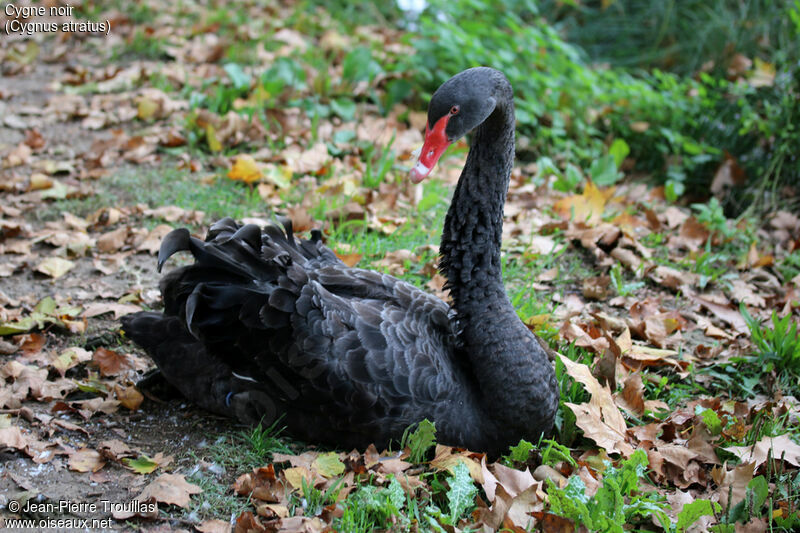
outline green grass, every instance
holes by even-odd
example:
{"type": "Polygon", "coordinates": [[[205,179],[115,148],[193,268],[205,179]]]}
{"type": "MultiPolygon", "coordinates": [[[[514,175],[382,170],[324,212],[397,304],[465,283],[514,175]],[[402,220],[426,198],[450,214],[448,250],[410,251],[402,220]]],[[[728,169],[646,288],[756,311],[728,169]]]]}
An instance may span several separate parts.
{"type": "Polygon", "coordinates": [[[288,440],[279,437],[282,430],[279,426],[280,420],[267,427],[257,426],[237,433],[221,436],[212,444],[205,448],[189,451],[188,455],[196,464],[209,463],[216,467],[203,469],[199,468],[188,477],[189,481],[198,485],[203,489],[203,498],[192,499],[192,504],[187,513],[192,519],[222,518],[226,519],[232,515],[237,516],[249,508],[249,501],[234,494],[231,489],[231,477],[271,463],[273,453],[292,453],[288,440]]]}
{"type": "Polygon", "coordinates": [[[201,182],[199,176],[186,171],[164,166],[159,168],[151,169],[141,167],[121,170],[97,182],[94,195],[79,199],[58,200],[36,214],[42,220],[53,220],[59,218],[61,212],[68,211],[80,216],[85,216],[102,207],[119,207],[143,203],[153,208],[161,206],[175,205],[184,209],[201,210],[213,219],[229,216],[239,219],[250,216],[267,216],[269,209],[255,191],[225,178],[218,179],[211,185],[201,182]]]}
{"type": "Polygon", "coordinates": [[[750,315],[744,304],[740,304],[740,310],[751,332],[751,339],[757,350],[756,354],[758,366],[762,366],[765,372],[771,372],[774,368],[779,376],[779,381],[781,385],[796,393],[800,390],[800,334],[798,334],[798,324],[791,314],[781,318],[773,310],[771,318],[771,324],[761,324],[750,315]]]}

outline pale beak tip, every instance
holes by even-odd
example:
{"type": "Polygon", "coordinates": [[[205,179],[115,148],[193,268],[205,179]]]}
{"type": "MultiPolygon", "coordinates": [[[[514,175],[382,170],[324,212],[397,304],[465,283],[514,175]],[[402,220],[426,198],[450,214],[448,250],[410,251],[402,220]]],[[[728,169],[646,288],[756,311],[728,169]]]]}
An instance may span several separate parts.
{"type": "Polygon", "coordinates": [[[431,170],[431,169],[425,166],[421,161],[417,161],[417,162],[410,172],[410,178],[412,182],[416,184],[420,182],[427,177],[431,170]]]}

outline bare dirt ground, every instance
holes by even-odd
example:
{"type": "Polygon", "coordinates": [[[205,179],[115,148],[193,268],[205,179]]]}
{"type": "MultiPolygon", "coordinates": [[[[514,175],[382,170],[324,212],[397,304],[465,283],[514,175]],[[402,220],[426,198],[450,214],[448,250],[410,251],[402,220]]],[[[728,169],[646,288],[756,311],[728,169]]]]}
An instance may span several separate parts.
{"type": "MultiPolygon", "coordinates": [[[[108,412],[76,409],[83,401],[96,395],[74,389],[61,400],[24,401],[20,407],[3,409],[22,430],[27,442],[48,442],[44,455],[38,455],[29,448],[0,447],[0,518],[19,517],[37,519],[113,519],[110,505],[131,502],[153,476],[141,475],[122,465],[121,458],[142,456],[168,458],[170,471],[198,470],[198,460],[186,454],[190,449],[202,457],[203,449],[220,437],[242,429],[229,422],[199,410],[178,399],[156,400],[145,397],[135,411],[113,405],[104,407],[108,412]],[[91,467],[69,467],[75,450],[98,450],[104,442],[123,443],[130,450],[119,456],[110,450],[105,457],[93,457],[91,467]],[[6,506],[13,500],[57,507],[31,513],[10,513],[6,506]],[[74,509],[74,504],[95,503],[95,509],[74,509]],[[101,463],[105,467],[93,473],[101,463]]],[[[90,303],[113,303],[126,294],[145,293],[151,305],[158,306],[157,275],[153,253],[125,250],[98,271],[96,260],[91,254],[63,254],[73,264],[67,273],[54,277],[34,270],[55,247],[75,244],[72,227],[41,198],[38,190],[15,195],[2,193],[0,242],[9,237],[38,235],[46,241],[55,237],[57,244],[31,240],[21,255],[5,249],[0,259],[0,269],[6,269],[0,280],[0,301],[6,306],[29,310],[45,297],[53,297],[60,304],[84,308],[90,303]],[[48,220],[41,220],[44,212],[49,212],[48,220]]],[[[43,147],[37,159],[69,162],[69,171],[52,173],[54,181],[70,188],[66,196],[79,198],[94,195],[91,180],[76,179],[94,144],[106,142],[114,136],[108,129],[86,129],[78,118],[60,121],[52,104],[59,93],[53,86],[76,66],[71,63],[34,61],[12,75],[5,73],[0,81],[0,150],[21,144],[29,131],[38,131],[43,147]]],[[[120,327],[112,312],[88,318],[77,317],[70,336],[62,325],[49,324],[38,334],[5,338],[0,363],[5,363],[32,339],[37,348],[30,355],[46,357],[76,346],[117,348],[114,332],[120,327]]],[[[25,159],[20,165],[0,170],[0,184],[8,191],[42,168],[25,159]]],[[[153,362],[138,357],[118,379],[132,385],[146,372],[153,362]]],[[[170,531],[182,523],[180,518],[163,515],[143,529],[170,531]]],[[[122,519],[103,523],[102,529],[142,528],[122,519]]],[[[45,57],[55,49],[53,40],[45,40],[40,53],[45,57]]],[[[219,472],[219,482],[229,485],[235,472],[219,472]]],[[[121,160],[103,173],[118,172],[128,164],[121,160]]],[[[69,370],[66,375],[78,380],[87,376],[69,370]]],[[[105,231],[101,221],[93,235],[105,231]]]]}

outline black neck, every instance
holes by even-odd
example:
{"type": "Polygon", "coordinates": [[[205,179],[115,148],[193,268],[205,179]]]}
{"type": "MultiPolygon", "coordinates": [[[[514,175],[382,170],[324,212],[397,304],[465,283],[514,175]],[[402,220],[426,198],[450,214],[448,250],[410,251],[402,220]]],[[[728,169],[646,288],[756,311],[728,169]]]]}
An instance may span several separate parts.
{"type": "Polygon", "coordinates": [[[445,222],[440,251],[442,258],[440,270],[447,278],[454,306],[462,326],[470,325],[473,316],[484,316],[488,305],[492,307],[500,306],[512,308],[503,288],[500,249],[502,236],[503,212],[514,156],[514,114],[513,97],[509,89],[496,95],[497,103],[494,111],[474,132],[468,157],[455,191],[445,222]]]}

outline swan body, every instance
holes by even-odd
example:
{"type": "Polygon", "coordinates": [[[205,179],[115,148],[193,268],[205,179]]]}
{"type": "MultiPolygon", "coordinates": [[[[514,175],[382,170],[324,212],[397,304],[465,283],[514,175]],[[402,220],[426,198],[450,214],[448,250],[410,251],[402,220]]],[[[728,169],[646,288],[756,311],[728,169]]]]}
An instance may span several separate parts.
{"type": "Polygon", "coordinates": [[[194,264],[172,270],[160,282],[165,308],[163,313],[141,312],[123,318],[123,330],[153,357],[165,379],[191,400],[210,411],[248,421],[270,423],[281,415],[289,433],[299,439],[347,447],[387,446],[391,439],[399,439],[406,427],[425,418],[436,423],[438,442],[498,455],[523,438],[534,441],[552,428],[559,394],[552,366],[533,333],[520,321],[503,288],[500,258],[503,210],[514,153],[514,112],[511,86],[501,72],[481,66],[456,75],[439,88],[430,102],[425,144],[410,178],[417,183],[426,177],[448,145],[472,130],[471,148],[443,228],[440,267],[453,297],[453,307],[409,284],[385,274],[345,266],[314,231],[310,240],[295,239],[290,223],[260,228],[223,219],[212,225],[204,242],[181,228],[165,237],[159,255],[159,269],[174,252],[188,250],[195,258],[194,264]]]}

